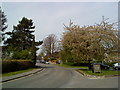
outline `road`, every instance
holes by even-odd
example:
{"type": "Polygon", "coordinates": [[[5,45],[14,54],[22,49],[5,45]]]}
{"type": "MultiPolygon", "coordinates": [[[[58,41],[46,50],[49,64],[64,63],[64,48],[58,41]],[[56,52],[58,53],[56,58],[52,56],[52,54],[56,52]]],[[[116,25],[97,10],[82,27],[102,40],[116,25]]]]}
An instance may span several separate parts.
{"type": "Polygon", "coordinates": [[[75,71],[74,69],[68,68],[64,68],[52,65],[45,65],[39,64],[46,69],[44,69],[44,70],[36,74],[23,78],[17,79],[19,80],[14,80],[9,82],[3,83],[3,88],[118,88],[118,77],[114,77],[100,78],[99,79],[95,78],[88,78],[75,71]]]}

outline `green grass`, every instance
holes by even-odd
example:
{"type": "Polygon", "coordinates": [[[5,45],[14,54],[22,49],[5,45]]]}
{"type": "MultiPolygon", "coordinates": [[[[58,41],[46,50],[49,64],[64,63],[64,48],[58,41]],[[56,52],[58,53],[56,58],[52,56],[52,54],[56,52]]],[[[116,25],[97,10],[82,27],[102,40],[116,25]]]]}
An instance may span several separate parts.
{"type": "Polygon", "coordinates": [[[36,68],[29,68],[31,69],[22,70],[13,72],[5,73],[2,74],[3,78],[5,76],[9,76],[18,74],[30,71],[34,70],[36,68]]]}
{"type": "Polygon", "coordinates": [[[79,68],[84,69],[82,68],[87,69],[89,68],[85,66],[73,66],[65,64],[54,64],[54,65],[67,68],[79,68]]]}
{"type": "Polygon", "coordinates": [[[87,74],[91,75],[100,76],[113,75],[120,75],[120,70],[118,74],[118,71],[106,70],[102,70],[101,73],[94,73],[90,70],[86,69],[87,70],[79,70],[79,71],[84,73],[87,74]]]}

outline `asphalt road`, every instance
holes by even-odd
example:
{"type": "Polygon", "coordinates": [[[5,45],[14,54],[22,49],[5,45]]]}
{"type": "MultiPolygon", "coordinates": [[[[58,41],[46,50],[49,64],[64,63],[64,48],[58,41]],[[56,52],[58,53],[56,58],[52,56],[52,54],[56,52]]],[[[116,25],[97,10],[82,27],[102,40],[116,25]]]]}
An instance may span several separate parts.
{"type": "Polygon", "coordinates": [[[14,80],[10,82],[3,83],[2,86],[4,88],[118,88],[118,77],[114,77],[100,78],[88,78],[75,71],[74,69],[68,68],[64,68],[51,65],[43,65],[41,66],[45,68],[45,69],[39,73],[23,78],[17,79],[18,80],[14,80]]]}

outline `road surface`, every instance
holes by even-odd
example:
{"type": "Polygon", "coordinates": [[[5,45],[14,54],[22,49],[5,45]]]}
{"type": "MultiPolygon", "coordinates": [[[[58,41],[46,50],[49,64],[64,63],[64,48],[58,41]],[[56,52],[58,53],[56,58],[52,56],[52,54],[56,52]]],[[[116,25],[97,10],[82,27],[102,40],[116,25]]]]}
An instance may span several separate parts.
{"type": "Polygon", "coordinates": [[[44,70],[36,74],[26,77],[15,80],[8,82],[2,84],[3,88],[118,88],[118,77],[114,77],[100,78],[99,79],[95,78],[88,78],[75,71],[74,69],[68,68],[64,68],[52,65],[47,65],[39,64],[46,69],[44,69],[44,70]]]}

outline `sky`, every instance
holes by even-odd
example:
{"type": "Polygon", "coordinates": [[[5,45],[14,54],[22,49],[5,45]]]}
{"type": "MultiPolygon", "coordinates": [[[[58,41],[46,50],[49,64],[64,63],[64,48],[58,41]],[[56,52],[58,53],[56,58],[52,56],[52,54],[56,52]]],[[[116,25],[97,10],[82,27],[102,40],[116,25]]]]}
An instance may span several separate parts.
{"type": "Polygon", "coordinates": [[[38,41],[42,40],[48,36],[50,34],[55,34],[58,38],[59,39],[61,38],[64,31],[64,27],[63,24],[68,25],[71,18],[71,20],[75,23],[73,24],[77,24],[81,26],[88,25],[95,25],[93,24],[98,23],[102,20],[102,16],[105,16],[105,18],[109,18],[109,22],[117,22],[118,20],[118,2],[2,2],[2,8],[4,12],[7,16],[6,16],[8,20],[7,25],[8,23],[8,27],[6,31],[10,31],[13,29],[13,25],[17,25],[20,20],[24,17],[28,18],[33,20],[35,27],[36,25],[35,32],[35,40],[38,41]]]}

